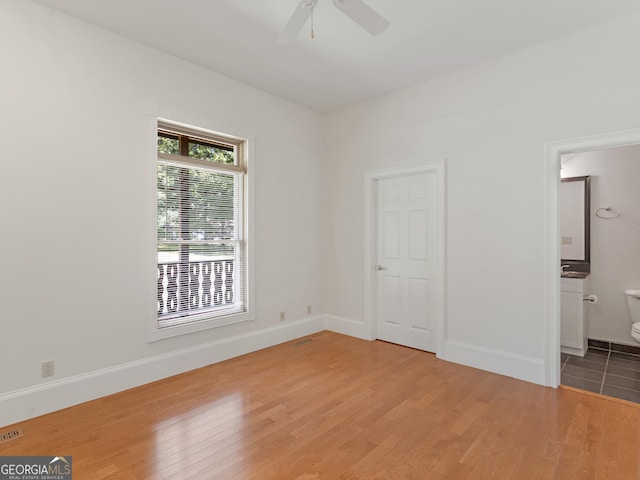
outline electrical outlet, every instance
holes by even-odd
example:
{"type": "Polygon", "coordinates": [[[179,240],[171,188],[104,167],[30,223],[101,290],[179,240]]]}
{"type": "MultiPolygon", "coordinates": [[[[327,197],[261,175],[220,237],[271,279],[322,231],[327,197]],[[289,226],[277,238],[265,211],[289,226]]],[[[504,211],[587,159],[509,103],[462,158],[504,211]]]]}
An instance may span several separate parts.
{"type": "Polygon", "coordinates": [[[307,305],[307,313],[308,315],[312,313],[312,305],[308,304],[310,305],[307,305]]]}
{"type": "Polygon", "coordinates": [[[53,360],[49,361],[42,362],[41,367],[41,371],[43,379],[44,378],[54,376],[54,361],[53,360]]]}
{"type": "Polygon", "coordinates": [[[285,321],[285,311],[281,311],[280,314],[280,321],[285,321]]]}

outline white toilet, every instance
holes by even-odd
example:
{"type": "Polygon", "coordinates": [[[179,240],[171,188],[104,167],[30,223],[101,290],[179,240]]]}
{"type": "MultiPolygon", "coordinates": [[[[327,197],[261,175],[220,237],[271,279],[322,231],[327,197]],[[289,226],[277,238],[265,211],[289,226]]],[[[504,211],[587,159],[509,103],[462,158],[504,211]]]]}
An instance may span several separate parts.
{"type": "Polygon", "coordinates": [[[636,342],[640,343],[640,290],[632,289],[628,290],[624,290],[627,297],[627,302],[631,320],[632,324],[631,336],[636,340],[636,342]]]}

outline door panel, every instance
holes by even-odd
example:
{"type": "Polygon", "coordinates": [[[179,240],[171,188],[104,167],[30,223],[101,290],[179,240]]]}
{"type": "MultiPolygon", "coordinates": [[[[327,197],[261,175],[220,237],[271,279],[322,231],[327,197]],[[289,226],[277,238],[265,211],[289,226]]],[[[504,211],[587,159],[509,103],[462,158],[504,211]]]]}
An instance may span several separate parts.
{"type": "Polygon", "coordinates": [[[424,314],[428,311],[428,302],[427,297],[424,293],[428,291],[428,281],[423,279],[409,278],[409,291],[408,312],[411,327],[418,329],[427,331],[429,330],[428,315],[424,314]]]}
{"type": "Polygon", "coordinates": [[[394,178],[378,180],[377,187],[376,217],[377,221],[377,262],[381,269],[376,271],[376,316],[377,338],[428,351],[435,351],[436,301],[436,274],[435,255],[437,228],[433,214],[436,210],[436,174],[433,172],[394,178]]]}
{"type": "Polygon", "coordinates": [[[401,280],[398,276],[388,275],[383,275],[382,288],[384,288],[385,294],[385,300],[381,306],[381,317],[386,324],[398,325],[398,319],[395,313],[402,306],[401,297],[401,280]]]}
{"type": "Polygon", "coordinates": [[[428,235],[427,220],[427,214],[425,210],[414,211],[409,212],[409,256],[411,260],[428,260],[428,243],[427,239],[428,235]]]}
{"type": "Polygon", "coordinates": [[[383,240],[383,256],[390,259],[392,258],[396,259],[399,255],[399,243],[398,234],[400,226],[399,212],[389,212],[384,215],[383,223],[384,221],[383,231],[385,236],[383,240]]]}

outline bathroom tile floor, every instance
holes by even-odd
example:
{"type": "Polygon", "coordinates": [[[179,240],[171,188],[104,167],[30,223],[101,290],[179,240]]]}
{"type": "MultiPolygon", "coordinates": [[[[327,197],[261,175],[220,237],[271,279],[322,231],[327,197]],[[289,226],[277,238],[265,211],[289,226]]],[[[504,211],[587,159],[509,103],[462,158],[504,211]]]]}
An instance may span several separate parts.
{"type": "Polygon", "coordinates": [[[575,356],[561,353],[561,384],[633,402],[640,403],[640,355],[619,352],[595,348],[589,348],[584,357],[575,356]]]}

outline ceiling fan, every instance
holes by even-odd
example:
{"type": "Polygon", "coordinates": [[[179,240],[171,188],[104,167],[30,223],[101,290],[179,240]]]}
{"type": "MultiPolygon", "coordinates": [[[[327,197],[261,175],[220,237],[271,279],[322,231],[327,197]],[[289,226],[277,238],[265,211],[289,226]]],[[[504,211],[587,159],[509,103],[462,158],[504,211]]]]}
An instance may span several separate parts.
{"type": "MultiPolygon", "coordinates": [[[[389,25],[388,21],[361,0],[333,0],[334,6],[372,35],[377,35],[385,31],[389,25]]],[[[293,42],[309,18],[313,19],[313,12],[317,5],[318,0],[301,0],[282,31],[277,40],[282,43],[293,42]]],[[[312,22],[311,31],[311,38],[314,36],[312,22]]]]}

